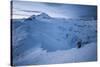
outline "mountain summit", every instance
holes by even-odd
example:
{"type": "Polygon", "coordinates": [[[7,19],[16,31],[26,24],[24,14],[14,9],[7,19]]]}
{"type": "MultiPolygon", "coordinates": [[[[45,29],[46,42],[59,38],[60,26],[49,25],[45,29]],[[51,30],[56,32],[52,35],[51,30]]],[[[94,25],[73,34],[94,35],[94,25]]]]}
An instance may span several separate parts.
{"type": "Polygon", "coordinates": [[[26,19],[27,20],[31,20],[29,21],[36,19],[47,19],[51,18],[48,14],[41,12],[41,13],[37,15],[33,15],[26,19]]]}
{"type": "Polygon", "coordinates": [[[42,13],[36,16],[38,18],[49,18],[51,17],[47,14],[42,12],[42,13]]]}

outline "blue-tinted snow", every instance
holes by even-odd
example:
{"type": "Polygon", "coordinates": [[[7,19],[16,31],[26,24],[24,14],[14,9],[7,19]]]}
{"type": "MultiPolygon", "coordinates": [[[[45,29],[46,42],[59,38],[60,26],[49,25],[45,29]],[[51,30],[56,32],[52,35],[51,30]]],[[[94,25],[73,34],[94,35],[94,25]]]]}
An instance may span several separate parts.
{"type": "Polygon", "coordinates": [[[96,53],[97,48],[96,43],[89,43],[91,44],[86,44],[86,46],[80,49],[74,48],[73,48],[70,50],[62,50],[61,52],[61,50],[53,52],[46,52],[48,51],[41,49],[43,48],[38,48],[34,50],[35,49],[31,49],[23,53],[21,57],[20,55],[17,59],[14,59],[14,64],[17,65],[29,65],[34,64],[32,65],[45,64],[50,64],[65,63],[70,63],[77,62],[92,61],[96,61],[97,59],[97,51],[96,53]]]}
{"type": "Polygon", "coordinates": [[[36,64],[44,64],[59,63],[72,62],[89,61],[91,60],[92,61],[96,60],[96,38],[97,34],[96,25],[96,20],[92,19],[94,18],[88,19],[71,19],[59,18],[51,17],[45,13],[41,13],[40,15],[34,15],[30,17],[25,19],[17,20],[13,19],[13,30],[12,28],[13,36],[13,64],[15,65],[19,65],[36,64]],[[78,48],[78,42],[80,42],[81,46],[82,47],[78,48]],[[48,60],[51,59],[51,61],[48,60]]]}

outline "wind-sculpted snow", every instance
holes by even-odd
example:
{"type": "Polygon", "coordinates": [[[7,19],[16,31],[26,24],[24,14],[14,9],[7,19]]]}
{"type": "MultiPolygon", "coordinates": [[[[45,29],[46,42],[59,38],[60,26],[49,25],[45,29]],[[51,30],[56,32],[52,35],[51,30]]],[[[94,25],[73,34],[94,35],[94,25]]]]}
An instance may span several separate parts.
{"type": "Polygon", "coordinates": [[[51,17],[48,15],[44,13],[43,13],[39,15],[34,15],[30,17],[23,20],[17,21],[18,20],[11,22],[13,23],[12,32],[13,32],[12,34],[13,40],[12,38],[13,48],[13,61],[15,65],[35,64],[42,64],[55,63],[72,62],[85,61],[96,60],[96,38],[97,34],[96,25],[96,20],[89,20],[71,19],[59,18],[51,17]],[[48,60],[51,59],[51,61],[48,60]]]}

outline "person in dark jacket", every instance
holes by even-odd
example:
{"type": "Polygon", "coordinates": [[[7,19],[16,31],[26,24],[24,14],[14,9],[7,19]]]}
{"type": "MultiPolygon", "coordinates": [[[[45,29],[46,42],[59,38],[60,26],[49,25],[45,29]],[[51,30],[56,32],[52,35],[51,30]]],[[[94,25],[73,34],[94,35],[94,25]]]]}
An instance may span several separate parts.
{"type": "Polygon", "coordinates": [[[81,48],[82,46],[82,41],[80,39],[77,43],[77,48],[81,48]]]}

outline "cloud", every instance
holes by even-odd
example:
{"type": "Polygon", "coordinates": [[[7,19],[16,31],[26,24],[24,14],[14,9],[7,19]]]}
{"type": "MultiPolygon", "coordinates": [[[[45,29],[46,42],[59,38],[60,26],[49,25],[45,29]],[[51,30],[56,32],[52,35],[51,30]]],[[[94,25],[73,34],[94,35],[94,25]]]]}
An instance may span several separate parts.
{"type": "Polygon", "coordinates": [[[20,11],[27,12],[31,12],[40,13],[42,11],[36,11],[24,9],[16,8],[12,8],[17,10],[20,11]]]}

